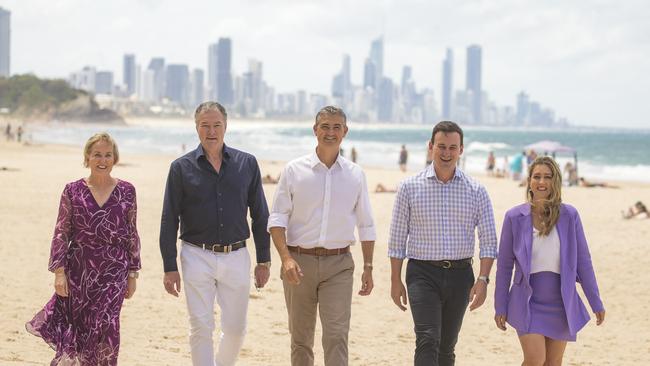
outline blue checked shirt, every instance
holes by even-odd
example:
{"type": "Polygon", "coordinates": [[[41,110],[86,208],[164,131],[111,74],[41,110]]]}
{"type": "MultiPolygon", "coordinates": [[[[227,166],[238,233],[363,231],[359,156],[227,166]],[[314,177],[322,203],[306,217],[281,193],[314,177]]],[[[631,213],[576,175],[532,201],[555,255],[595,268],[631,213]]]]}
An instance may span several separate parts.
{"type": "Polygon", "coordinates": [[[431,164],[418,174],[403,181],[398,190],[393,210],[388,246],[388,257],[401,259],[408,258],[424,260],[455,260],[474,257],[475,229],[478,229],[479,247],[479,257],[495,258],[497,254],[497,243],[494,218],[491,202],[484,187],[457,168],[453,177],[449,182],[444,183],[438,179],[431,164]]]}

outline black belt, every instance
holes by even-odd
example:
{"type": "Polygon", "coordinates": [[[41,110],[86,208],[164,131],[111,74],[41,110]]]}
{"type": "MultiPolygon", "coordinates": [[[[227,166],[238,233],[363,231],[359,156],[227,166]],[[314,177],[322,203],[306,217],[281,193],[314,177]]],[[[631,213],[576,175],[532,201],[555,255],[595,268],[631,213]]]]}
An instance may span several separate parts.
{"type": "Polygon", "coordinates": [[[208,251],[219,253],[229,253],[245,247],[246,245],[246,240],[242,240],[234,243],[228,244],[197,244],[186,241],[183,241],[186,243],[208,251]]]}
{"type": "Polygon", "coordinates": [[[438,267],[446,269],[461,269],[471,267],[473,263],[473,258],[464,258],[466,259],[454,260],[419,260],[422,262],[438,267]]]}

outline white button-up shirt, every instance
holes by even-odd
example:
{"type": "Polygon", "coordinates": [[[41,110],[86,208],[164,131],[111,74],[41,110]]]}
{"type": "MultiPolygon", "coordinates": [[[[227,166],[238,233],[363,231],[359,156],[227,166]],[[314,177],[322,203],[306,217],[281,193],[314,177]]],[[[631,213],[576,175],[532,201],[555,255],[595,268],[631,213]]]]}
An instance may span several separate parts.
{"type": "Polygon", "coordinates": [[[329,169],[322,163],[315,152],[289,162],[282,172],[275,194],[267,228],[276,227],[286,228],[287,245],[305,248],[322,247],[330,249],[341,248],[355,244],[354,227],[357,226],[359,241],[374,241],[376,237],[375,228],[370,205],[365,174],[359,166],[340,156],[329,169]]]}

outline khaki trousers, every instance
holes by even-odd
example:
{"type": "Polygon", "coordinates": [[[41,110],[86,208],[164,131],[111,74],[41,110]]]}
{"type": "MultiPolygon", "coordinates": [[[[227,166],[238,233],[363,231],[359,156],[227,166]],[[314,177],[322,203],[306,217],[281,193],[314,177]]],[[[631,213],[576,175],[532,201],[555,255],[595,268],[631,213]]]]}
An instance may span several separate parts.
{"type": "Polygon", "coordinates": [[[325,366],[343,366],[348,365],[348,335],[350,323],[354,264],[351,253],[331,256],[315,256],[291,252],[291,254],[302,270],[303,276],[299,285],[290,285],[283,277],[283,283],[291,337],[291,366],[314,366],[314,357],[313,350],[317,308],[320,316],[323,334],[322,339],[325,366]]]}

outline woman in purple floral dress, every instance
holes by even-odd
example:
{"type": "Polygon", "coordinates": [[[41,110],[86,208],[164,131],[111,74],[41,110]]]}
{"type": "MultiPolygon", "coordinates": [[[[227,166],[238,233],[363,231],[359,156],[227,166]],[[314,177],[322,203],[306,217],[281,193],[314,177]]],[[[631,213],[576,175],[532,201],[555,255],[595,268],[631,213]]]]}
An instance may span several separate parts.
{"type": "Polygon", "coordinates": [[[120,310],[124,299],[132,296],[135,292],[140,262],[140,243],[136,225],[136,195],[134,187],[130,183],[111,177],[112,166],[119,160],[117,145],[107,133],[101,133],[89,138],[84,150],[84,165],[90,169],[89,177],[68,183],[62,193],[57,221],[51,247],[49,270],[55,273],[55,294],[44,307],[26,326],[29,332],[44,339],[57,352],[50,365],[117,365],[119,341],[120,310]]]}

